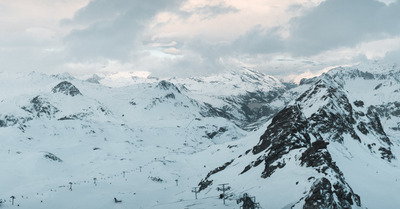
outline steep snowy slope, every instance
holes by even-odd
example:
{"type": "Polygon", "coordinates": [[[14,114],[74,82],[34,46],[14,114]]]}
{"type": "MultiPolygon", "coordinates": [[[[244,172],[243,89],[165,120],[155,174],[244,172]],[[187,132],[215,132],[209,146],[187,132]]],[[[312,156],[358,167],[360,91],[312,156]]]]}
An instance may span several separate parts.
{"type": "Polygon", "coordinates": [[[212,171],[201,180],[199,186],[205,191],[209,190],[218,193],[215,189],[218,184],[229,182],[236,197],[244,191],[256,196],[263,207],[268,208],[357,208],[361,207],[372,208],[397,208],[400,203],[395,193],[400,190],[400,172],[398,159],[400,155],[399,109],[400,69],[394,65],[384,65],[377,63],[346,68],[336,68],[317,78],[302,81],[303,85],[285,94],[291,97],[304,89],[307,89],[291,102],[273,118],[257,145],[240,154],[237,158],[229,158],[224,165],[212,171]]]}
{"type": "Polygon", "coordinates": [[[272,117],[283,106],[273,106],[269,104],[280,96],[290,88],[272,76],[268,76],[262,73],[248,69],[243,69],[240,71],[233,71],[229,73],[222,74],[206,77],[200,77],[181,79],[177,78],[171,79],[171,82],[176,83],[193,98],[205,102],[208,107],[212,109],[211,114],[215,114],[233,121],[239,126],[247,130],[257,129],[262,124],[272,117]]]}
{"type": "Polygon", "coordinates": [[[400,203],[395,194],[400,191],[399,170],[400,142],[399,113],[400,69],[394,65],[369,64],[352,67],[334,69],[319,77],[302,81],[300,86],[290,89],[274,78],[249,70],[208,77],[159,79],[116,75],[101,75],[79,80],[67,74],[50,76],[38,73],[24,74],[0,73],[0,165],[2,169],[0,176],[0,207],[12,208],[10,196],[15,196],[15,204],[22,208],[108,208],[240,208],[236,200],[245,193],[255,196],[263,208],[397,208],[400,203]],[[221,184],[229,183],[224,206],[221,197],[221,184]],[[123,202],[114,203],[114,197],[123,202]],[[196,200],[194,192],[200,190],[196,200]]]}
{"type": "MultiPolygon", "coordinates": [[[[297,85],[293,83],[284,83],[275,78],[253,70],[244,68],[242,69],[229,71],[215,75],[199,77],[181,78],[172,77],[164,80],[173,84],[184,94],[193,99],[202,103],[206,106],[206,110],[202,114],[209,117],[222,117],[234,122],[238,126],[242,129],[249,130],[253,130],[257,129],[268,120],[283,107],[280,96],[297,85]]],[[[106,74],[94,75],[88,78],[86,76],[86,81],[112,87],[122,87],[147,84],[150,85],[162,81],[159,78],[148,76],[146,78],[137,76],[132,73],[116,73],[112,74],[106,74]]]]}

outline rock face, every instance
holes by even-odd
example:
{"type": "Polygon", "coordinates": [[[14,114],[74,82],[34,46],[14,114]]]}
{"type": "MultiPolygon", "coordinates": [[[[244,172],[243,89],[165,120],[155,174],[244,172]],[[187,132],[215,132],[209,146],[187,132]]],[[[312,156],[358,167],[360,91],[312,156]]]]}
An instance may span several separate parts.
{"type": "Polygon", "coordinates": [[[271,105],[272,101],[278,101],[284,92],[297,86],[296,84],[284,83],[275,78],[253,70],[245,69],[239,72],[235,72],[207,77],[194,77],[182,80],[172,80],[179,87],[181,91],[186,93],[194,98],[204,102],[204,112],[201,114],[207,117],[223,117],[233,122],[240,128],[248,131],[257,129],[276,114],[283,106],[283,104],[271,105]],[[210,98],[208,95],[212,95],[210,98]]]}
{"type": "Polygon", "coordinates": [[[352,205],[360,206],[360,199],[358,195],[354,195],[351,191],[346,191],[345,188],[341,187],[339,183],[332,186],[331,182],[327,178],[323,178],[316,180],[312,186],[309,193],[305,198],[303,209],[331,209],[348,208],[352,208],[352,205]]]}
{"type": "Polygon", "coordinates": [[[35,117],[42,118],[44,117],[49,119],[54,117],[54,114],[60,111],[56,108],[56,107],[49,103],[46,99],[39,96],[35,96],[30,102],[30,106],[26,106],[22,107],[22,109],[28,112],[33,114],[35,117]]]}
{"type": "Polygon", "coordinates": [[[53,93],[58,93],[58,92],[62,93],[66,95],[74,96],[78,95],[82,95],[80,91],[71,83],[67,81],[62,81],[62,82],[55,86],[52,90],[53,93]]]}
{"type": "MultiPolygon", "coordinates": [[[[214,108],[213,111],[226,113],[231,113],[231,118],[230,116],[226,117],[235,120],[237,125],[244,129],[249,130],[253,129],[257,122],[262,123],[264,122],[279,111],[279,109],[275,107],[268,105],[274,100],[284,93],[287,89],[282,88],[278,88],[267,92],[258,91],[252,92],[247,92],[241,95],[227,97],[223,99],[228,105],[224,108],[214,108]],[[258,121],[263,118],[265,118],[264,120],[258,121]]],[[[220,114],[218,115],[222,116],[225,114],[220,114]]]]}
{"type": "Polygon", "coordinates": [[[52,153],[48,152],[46,152],[44,156],[45,158],[50,160],[52,161],[59,162],[63,162],[61,159],[52,153]]]}
{"type": "MultiPolygon", "coordinates": [[[[265,133],[260,138],[260,143],[253,147],[252,152],[254,154],[258,154],[264,151],[269,153],[268,155],[264,155],[255,162],[254,166],[258,166],[263,161],[265,165],[265,168],[261,176],[262,178],[266,178],[272,175],[276,169],[281,168],[285,166],[285,161],[281,158],[292,150],[307,147],[310,143],[310,137],[307,132],[307,122],[299,106],[288,106],[281,111],[273,118],[272,123],[268,127],[265,133]]],[[[247,172],[253,165],[249,165],[241,172],[243,173],[247,172]]]]}
{"type": "MultiPolygon", "coordinates": [[[[360,196],[354,191],[340,168],[335,161],[330,146],[334,146],[349,153],[353,151],[344,144],[351,144],[365,151],[375,158],[381,158],[384,163],[390,163],[398,157],[391,151],[394,144],[387,133],[388,129],[399,135],[399,117],[398,102],[394,98],[389,98],[379,104],[375,99],[365,101],[361,98],[378,97],[376,91],[385,91],[398,96],[399,90],[392,86],[400,84],[398,78],[400,72],[388,72],[384,74],[365,72],[355,69],[336,69],[319,77],[308,80],[303,80],[301,84],[310,86],[289,104],[275,115],[257,144],[242,155],[254,159],[243,168],[239,175],[254,175],[254,172],[260,172],[260,167],[264,168],[259,175],[261,179],[267,179],[273,177],[278,171],[283,170],[290,164],[298,166],[302,169],[310,169],[317,172],[317,177],[311,176],[307,179],[311,184],[308,190],[299,198],[297,203],[291,204],[290,208],[330,208],[334,209],[345,208],[356,208],[363,207],[360,196]],[[369,92],[354,87],[358,85],[364,85],[370,87],[369,92]],[[366,94],[361,97],[359,92],[366,94]]],[[[203,188],[211,185],[215,180],[213,176],[218,174],[210,174],[198,184],[203,188]]],[[[240,156],[219,172],[228,172],[231,165],[240,165],[240,156]]]]}
{"type": "Polygon", "coordinates": [[[180,91],[173,83],[163,80],[162,80],[157,84],[156,88],[163,90],[172,90],[180,93],[180,91]]]}

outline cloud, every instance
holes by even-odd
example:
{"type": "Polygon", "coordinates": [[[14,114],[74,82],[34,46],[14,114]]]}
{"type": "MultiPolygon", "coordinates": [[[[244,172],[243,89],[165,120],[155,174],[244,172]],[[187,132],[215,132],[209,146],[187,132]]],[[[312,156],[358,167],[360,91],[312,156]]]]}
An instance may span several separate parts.
{"type": "Polygon", "coordinates": [[[388,5],[377,1],[369,0],[328,0],[323,2],[317,7],[311,9],[304,15],[293,19],[290,23],[290,38],[287,40],[291,47],[289,48],[290,52],[296,55],[310,55],[319,53],[323,51],[341,47],[353,47],[360,43],[395,35],[400,34],[400,12],[400,2],[395,3],[388,5]]]}
{"type": "Polygon", "coordinates": [[[390,62],[399,64],[400,62],[400,49],[396,49],[398,50],[392,50],[394,51],[387,52],[384,58],[384,60],[390,62]]]}
{"type": "Polygon", "coordinates": [[[214,5],[207,5],[200,7],[196,9],[196,13],[204,17],[204,19],[211,19],[217,17],[217,16],[226,14],[239,12],[240,11],[236,8],[232,6],[229,6],[222,2],[218,3],[220,4],[214,5]]]}
{"type": "Polygon", "coordinates": [[[232,51],[239,53],[259,54],[270,53],[281,51],[285,48],[285,42],[281,36],[279,30],[281,29],[278,27],[266,29],[259,25],[253,28],[244,35],[235,40],[231,45],[232,51]]]}
{"type": "Polygon", "coordinates": [[[311,75],[318,74],[320,70],[330,66],[353,64],[371,59],[379,59],[385,56],[392,57],[390,61],[395,61],[398,57],[400,30],[400,1],[383,2],[372,0],[327,0],[310,7],[306,4],[300,3],[295,3],[287,7],[287,13],[296,14],[287,23],[272,27],[257,25],[226,46],[227,50],[223,50],[224,57],[230,57],[238,63],[242,64],[279,77],[291,77],[297,79],[299,74],[304,75],[304,71],[311,75]]]}
{"type": "Polygon", "coordinates": [[[87,25],[82,29],[78,29],[74,30],[64,39],[67,50],[72,59],[80,60],[104,58],[122,60],[128,60],[132,55],[132,51],[140,47],[140,36],[155,15],[164,10],[170,10],[180,5],[181,1],[177,0],[168,1],[160,0],[149,1],[129,0],[97,0],[91,2],[85,7],[78,11],[72,20],[64,20],[61,24],[70,25],[87,25]]]}
{"type": "MultiPolygon", "coordinates": [[[[268,28],[261,28],[257,26],[238,39],[235,44],[240,43],[247,43],[237,45],[246,52],[249,53],[289,53],[293,56],[308,56],[315,55],[322,52],[343,47],[354,47],[361,43],[400,35],[400,5],[400,1],[386,5],[385,3],[380,2],[373,0],[326,0],[315,7],[305,10],[304,14],[291,19],[288,24],[288,37],[284,37],[280,32],[285,30],[284,26],[280,26],[272,29],[268,28]]],[[[293,10],[293,8],[300,10],[299,5],[293,5],[288,9],[293,10]]]]}
{"type": "Polygon", "coordinates": [[[150,1],[130,0],[79,0],[63,1],[39,0],[40,4],[31,3],[27,0],[16,1],[6,0],[1,2],[0,25],[3,29],[0,33],[0,59],[5,67],[12,69],[41,69],[49,71],[61,70],[91,72],[96,70],[149,71],[158,76],[188,76],[213,73],[244,66],[280,77],[305,73],[312,75],[327,67],[355,63],[362,60],[386,57],[394,60],[400,47],[400,0],[390,0],[253,0],[246,2],[239,0],[154,0],[150,1]]]}

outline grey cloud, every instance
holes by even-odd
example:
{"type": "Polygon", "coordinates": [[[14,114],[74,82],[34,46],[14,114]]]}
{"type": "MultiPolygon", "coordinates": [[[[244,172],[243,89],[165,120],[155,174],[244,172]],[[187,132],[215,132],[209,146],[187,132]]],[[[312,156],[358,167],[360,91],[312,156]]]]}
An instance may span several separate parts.
{"type": "Polygon", "coordinates": [[[211,19],[216,17],[220,15],[226,14],[239,12],[239,10],[238,9],[231,6],[229,6],[223,3],[219,3],[221,4],[210,6],[208,5],[203,7],[197,8],[196,13],[200,14],[200,15],[204,16],[205,19],[211,19]]]}
{"type": "Polygon", "coordinates": [[[143,29],[143,25],[135,21],[129,21],[129,18],[125,19],[122,18],[107,24],[103,22],[94,24],[83,30],[76,30],[70,33],[64,40],[66,44],[69,55],[74,58],[85,59],[104,57],[116,59],[126,59],[129,55],[130,50],[134,47],[138,32],[143,29]],[[127,20],[129,27],[125,26],[127,20]]]}
{"type": "Polygon", "coordinates": [[[183,51],[183,55],[179,57],[169,61],[164,65],[162,69],[157,69],[157,74],[166,75],[177,74],[178,72],[180,76],[185,76],[202,75],[216,73],[224,70],[224,66],[220,59],[227,52],[223,51],[226,50],[226,46],[223,44],[212,43],[205,40],[199,37],[187,41],[181,45],[180,49],[183,51]]]}
{"type": "Polygon", "coordinates": [[[213,19],[221,15],[222,15],[239,12],[240,10],[234,7],[225,4],[225,3],[222,2],[216,5],[207,5],[200,7],[196,8],[192,11],[176,10],[175,13],[180,16],[181,19],[187,19],[193,16],[194,15],[199,15],[203,20],[212,19],[213,19]]]}
{"type": "Polygon", "coordinates": [[[385,55],[384,60],[389,61],[387,62],[400,63],[400,49],[397,50],[389,52],[385,55]]]}
{"type": "MultiPolygon", "coordinates": [[[[293,53],[299,55],[309,55],[340,47],[352,47],[359,43],[381,37],[383,33],[391,31],[394,25],[386,21],[383,13],[390,10],[394,5],[387,6],[383,3],[371,0],[328,0],[323,2],[317,7],[311,9],[303,16],[296,18],[291,21],[291,36],[288,41],[291,46],[289,50],[293,53]]],[[[396,33],[400,33],[400,29],[397,29],[396,33]]],[[[396,19],[396,16],[391,17],[396,19]]]]}
{"type": "Polygon", "coordinates": [[[181,2],[180,0],[169,1],[161,0],[146,1],[134,0],[97,0],[91,2],[85,7],[77,12],[73,19],[68,21],[64,20],[64,24],[88,24],[88,26],[82,29],[72,31],[65,39],[66,48],[71,58],[80,60],[85,59],[109,58],[123,60],[130,58],[130,52],[138,46],[138,38],[145,27],[155,15],[164,10],[178,8],[181,2]]]}
{"type": "Polygon", "coordinates": [[[199,75],[207,75],[220,72],[227,68],[221,57],[226,54],[226,44],[211,42],[201,37],[193,37],[192,39],[180,42],[175,45],[181,52],[178,56],[168,57],[157,57],[146,55],[139,55],[137,59],[134,61],[136,66],[140,69],[152,72],[152,75],[159,77],[179,76],[187,77],[199,75]]]}
{"type": "Polygon", "coordinates": [[[70,25],[79,24],[92,24],[99,21],[105,21],[115,19],[119,14],[124,13],[129,9],[123,5],[128,3],[128,1],[120,0],[115,1],[99,0],[96,1],[91,1],[84,7],[77,11],[72,19],[65,19],[61,21],[61,24],[67,25],[72,24],[70,25]]]}
{"type": "Polygon", "coordinates": [[[280,37],[279,32],[280,28],[277,27],[269,29],[266,29],[258,25],[250,30],[244,35],[235,40],[231,45],[231,51],[235,53],[244,53],[242,52],[253,54],[273,53],[274,52],[281,51],[285,48],[285,44],[284,40],[280,37]]]}
{"type": "MultiPolygon", "coordinates": [[[[173,74],[192,75],[217,72],[223,70],[225,65],[221,60],[241,60],[258,67],[259,70],[276,75],[292,73],[299,73],[305,69],[316,71],[330,65],[344,64],[341,59],[327,62],[311,60],[307,58],[317,55],[325,51],[332,50],[342,47],[352,47],[363,42],[400,35],[400,1],[388,5],[374,0],[326,0],[316,7],[309,9],[294,5],[288,9],[303,14],[289,21],[289,35],[286,39],[281,36],[281,32],[287,29],[282,27],[266,28],[259,25],[254,27],[246,33],[231,43],[212,43],[201,37],[191,37],[187,38],[177,37],[160,38],[155,40],[151,37],[142,37],[142,33],[146,26],[155,15],[165,10],[174,12],[184,19],[196,14],[206,19],[211,19],[220,15],[238,12],[237,9],[224,4],[200,7],[190,12],[180,11],[179,7],[184,0],[167,1],[163,0],[146,1],[132,0],[96,0],[90,2],[86,7],[78,11],[71,20],[64,20],[63,24],[86,26],[82,29],[73,31],[65,39],[65,45],[70,58],[81,60],[88,60],[100,58],[108,58],[137,63],[141,70],[148,70],[159,75],[169,75],[173,74]],[[174,41],[175,53],[180,55],[173,58],[159,57],[155,58],[148,54],[144,55],[141,51],[142,47],[152,47],[161,51],[169,49],[170,45],[161,43],[170,43],[174,41]],[[291,54],[295,60],[307,60],[305,61],[295,61],[288,63],[276,62],[272,66],[270,62],[274,54],[291,54]],[[161,44],[151,46],[156,42],[161,44]]],[[[362,58],[348,58],[347,62],[353,62],[362,58]]]]}
{"type": "MultiPolygon", "coordinates": [[[[344,57],[342,56],[326,59],[324,53],[337,50],[343,47],[351,48],[365,42],[397,37],[400,35],[400,0],[394,3],[388,4],[373,0],[327,0],[312,8],[301,7],[298,5],[293,5],[288,8],[289,12],[300,12],[301,15],[291,19],[285,29],[283,26],[272,28],[267,28],[260,26],[256,26],[227,46],[221,53],[226,53],[219,56],[233,57],[239,59],[263,72],[280,77],[290,74],[300,74],[306,69],[312,72],[317,72],[326,67],[331,66],[357,63],[358,62],[368,60],[364,54],[355,54],[351,57],[344,57]],[[280,62],[279,60],[275,60],[277,54],[286,57],[293,58],[293,61],[280,62]],[[289,36],[284,38],[280,33],[288,29],[289,36]]],[[[394,62],[400,62],[400,50],[386,54],[387,60],[394,62]]]]}
{"type": "MultiPolygon", "coordinates": [[[[400,35],[400,1],[388,5],[374,0],[326,0],[316,7],[306,10],[303,15],[292,19],[289,23],[289,37],[284,39],[277,35],[278,28],[268,29],[257,27],[253,29],[240,38],[234,43],[239,47],[238,50],[244,53],[256,54],[269,53],[288,53],[294,56],[311,56],[329,50],[333,50],[342,47],[353,47],[363,42],[400,35]]],[[[298,5],[294,5],[292,9],[301,10],[298,5]]]]}

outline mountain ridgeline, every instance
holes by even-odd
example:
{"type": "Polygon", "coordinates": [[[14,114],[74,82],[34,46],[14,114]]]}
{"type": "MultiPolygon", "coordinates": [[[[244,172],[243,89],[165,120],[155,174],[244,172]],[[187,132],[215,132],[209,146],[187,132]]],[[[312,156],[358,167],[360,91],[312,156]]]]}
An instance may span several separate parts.
{"type": "MultiPolygon", "coordinates": [[[[228,208],[240,208],[236,201],[246,193],[256,197],[262,208],[285,209],[304,209],[397,208],[400,203],[396,195],[400,189],[400,68],[395,65],[376,63],[369,63],[346,68],[338,67],[317,77],[301,80],[300,84],[285,83],[275,78],[253,70],[245,69],[203,77],[158,79],[154,77],[142,78],[116,74],[94,75],[85,79],[77,79],[68,74],[48,75],[34,72],[29,74],[11,74],[1,73],[0,81],[0,136],[2,143],[0,150],[0,162],[3,168],[0,180],[0,198],[15,196],[20,208],[84,208],[114,208],[114,198],[121,200],[118,205],[129,208],[221,208],[223,197],[228,208]]],[[[3,201],[2,206],[8,207],[9,201],[3,201]]]]}
{"type": "MultiPolygon", "coordinates": [[[[203,190],[213,184],[215,180],[222,181],[217,177],[220,173],[236,171],[237,178],[245,182],[249,173],[254,173],[262,179],[266,179],[263,186],[275,185],[267,179],[279,179],[287,175],[288,170],[304,170],[312,170],[308,176],[304,172],[296,176],[296,186],[302,181],[306,186],[306,190],[297,194],[298,201],[287,202],[279,207],[292,208],[350,208],[371,207],[373,200],[367,198],[366,201],[360,193],[366,193],[365,197],[370,197],[372,193],[379,193],[383,191],[363,191],[353,188],[352,184],[360,188],[359,182],[351,178],[349,182],[345,176],[370,175],[381,172],[388,172],[384,168],[363,173],[359,172],[364,166],[373,166],[384,165],[391,169],[398,165],[400,134],[399,130],[400,120],[399,108],[400,70],[395,66],[378,66],[378,69],[372,70],[366,65],[352,68],[336,68],[321,76],[308,80],[302,80],[300,87],[306,89],[274,116],[257,144],[235,159],[230,161],[222,167],[211,172],[198,184],[203,190]],[[367,161],[366,165],[356,163],[359,159],[367,161]],[[341,166],[346,167],[353,166],[352,169],[341,170],[341,166]]],[[[393,203],[380,203],[382,208],[395,208],[393,203]]],[[[368,181],[375,181],[375,177],[371,177],[368,181]]],[[[393,185],[379,185],[383,187],[389,187],[393,185]]],[[[398,182],[396,177],[392,183],[398,182]]],[[[396,167],[394,174],[399,172],[396,167]]],[[[263,192],[253,189],[261,194],[263,192]]]]}

